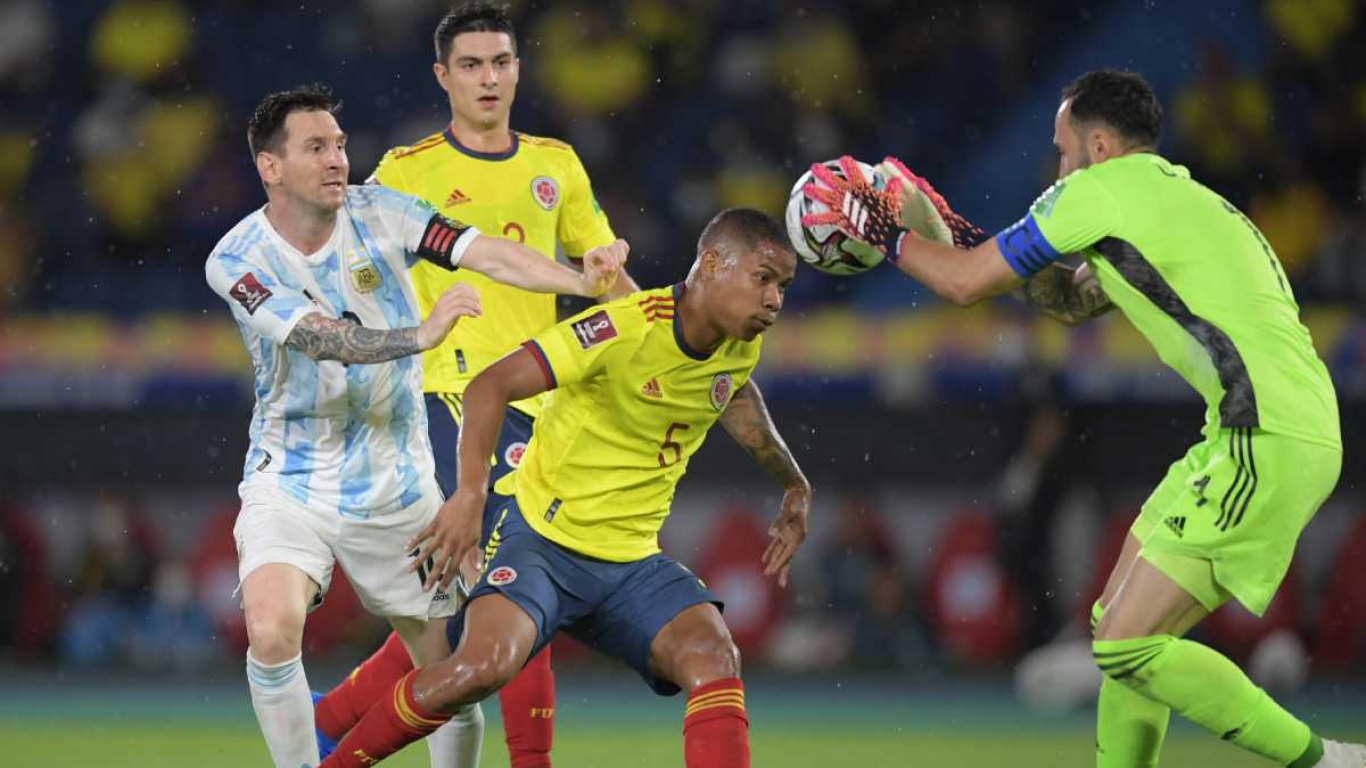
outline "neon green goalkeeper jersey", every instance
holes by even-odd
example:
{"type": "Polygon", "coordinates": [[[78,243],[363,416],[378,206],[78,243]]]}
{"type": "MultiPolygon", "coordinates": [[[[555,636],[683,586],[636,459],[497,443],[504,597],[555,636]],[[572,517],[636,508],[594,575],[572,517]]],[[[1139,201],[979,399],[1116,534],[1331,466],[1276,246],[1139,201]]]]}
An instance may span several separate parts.
{"type": "Polygon", "coordinates": [[[1250,427],[1341,448],[1337,401],[1329,374],[1313,348],[1309,331],[1299,320],[1299,308],[1279,260],[1261,233],[1244,214],[1210,189],[1191,179],[1189,171],[1154,154],[1141,153],[1114,158],[1070,174],[1043,193],[1023,220],[996,236],[1003,255],[1017,272],[1027,278],[1064,254],[1080,253],[1090,265],[1106,294],[1153,346],[1161,359],[1196,389],[1208,404],[1206,435],[1221,428],[1250,427]]]}

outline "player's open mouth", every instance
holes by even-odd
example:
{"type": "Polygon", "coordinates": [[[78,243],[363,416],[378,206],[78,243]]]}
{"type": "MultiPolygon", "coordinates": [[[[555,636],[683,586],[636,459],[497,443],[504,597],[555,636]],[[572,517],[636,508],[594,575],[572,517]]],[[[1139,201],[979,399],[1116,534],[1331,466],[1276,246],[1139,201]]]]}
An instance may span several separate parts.
{"type": "Polygon", "coordinates": [[[324,182],[323,187],[328,189],[341,190],[344,188],[344,183],[341,181],[334,181],[330,182],[324,182]]]}
{"type": "Polygon", "coordinates": [[[482,96],[477,100],[482,104],[491,106],[497,104],[501,99],[497,96],[482,96]]]}

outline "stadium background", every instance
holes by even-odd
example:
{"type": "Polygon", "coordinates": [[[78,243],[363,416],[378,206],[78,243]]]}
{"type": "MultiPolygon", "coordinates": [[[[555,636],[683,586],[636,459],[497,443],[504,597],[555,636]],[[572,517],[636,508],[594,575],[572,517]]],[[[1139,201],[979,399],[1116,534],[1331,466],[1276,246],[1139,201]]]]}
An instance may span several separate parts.
{"type": "MultiPolygon", "coordinates": [[[[0,752],[14,765],[243,765],[267,761],[245,691],[230,532],[250,404],[249,365],[227,312],[202,281],[202,261],[219,236],[263,200],[242,140],[247,113],[264,92],[319,79],[343,95],[354,183],[363,180],[383,150],[440,129],[447,107],[430,74],[430,33],[444,6],[431,0],[8,2],[0,7],[0,580],[0,752]]],[[[894,153],[937,184],[962,213],[992,231],[1012,222],[1054,174],[1051,123],[1059,87],[1091,66],[1133,67],[1151,79],[1168,110],[1162,150],[1249,213],[1279,252],[1343,401],[1346,464],[1338,490],[1307,532],[1291,578],[1265,621],[1226,608],[1202,638],[1260,669],[1318,729],[1360,737],[1366,706],[1366,527],[1358,437],[1366,423],[1366,182],[1366,11],[1355,0],[1160,2],[750,2],[514,2],[523,72],[513,128],[573,142],[616,229],[633,244],[631,272],[643,286],[666,284],[684,275],[700,225],[719,207],[744,203],[780,213],[791,182],[808,163],[850,151],[867,160],[894,153]]],[[[1122,318],[1110,316],[1075,332],[1046,324],[1009,300],[954,311],[889,269],[842,281],[802,270],[766,346],[760,377],[778,422],[818,489],[811,533],[785,594],[756,571],[775,487],[722,435],[696,456],[664,535],[667,549],[703,574],[730,602],[727,617],[745,652],[757,765],[1086,765],[1092,748],[1085,673],[1020,663],[1058,633],[1080,636],[1083,615],[1143,494],[1198,433],[1201,407],[1122,318]]],[[[656,700],[627,673],[568,646],[561,650],[557,765],[679,765],[678,701],[656,700]]],[[[372,648],[385,631],[337,587],[307,633],[310,681],[324,688],[372,648]]],[[[1177,725],[1163,765],[1258,765],[1191,728],[1177,725]]],[[[484,764],[506,765],[493,705],[484,764]]],[[[402,765],[426,765],[425,752],[408,752],[402,765]]]]}

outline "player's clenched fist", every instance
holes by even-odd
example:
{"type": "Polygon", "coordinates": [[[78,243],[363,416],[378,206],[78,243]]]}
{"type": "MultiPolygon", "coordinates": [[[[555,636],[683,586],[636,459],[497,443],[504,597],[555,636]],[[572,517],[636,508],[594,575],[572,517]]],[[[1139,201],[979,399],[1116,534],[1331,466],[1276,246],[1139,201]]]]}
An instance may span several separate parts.
{"type": "Polygon", "coordinates": [[[583,259],[583,295],[589,297],[597,297],[609,290],[616,284],[619,275],[625,264],[630,249],[626,240],[618,238],[614,243],[592,249],[586,253],[583,259]]]}
{"type": "Polygon", "coordinates": [[[464,283],[457,283],[443,293],[437,300],[427,317],[417,329],[417,340],[419,348],[424,351],[434,348],[444,340],[460,317],[476,317],[482,314],[482,309],[479,294],[473,287],[464,283]]]}

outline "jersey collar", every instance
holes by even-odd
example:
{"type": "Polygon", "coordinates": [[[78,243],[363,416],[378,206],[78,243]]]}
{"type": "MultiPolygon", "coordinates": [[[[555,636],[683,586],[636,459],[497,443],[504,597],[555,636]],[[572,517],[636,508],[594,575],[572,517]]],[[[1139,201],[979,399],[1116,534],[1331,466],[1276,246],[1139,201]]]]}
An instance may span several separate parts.
{"type": "Polygon", "coordinates": [[[455,136],[449,124],[442,133],[447,143],[455,149],[465,155],[476,159],[492,161],[500,161],[512,158],[518,151],[520,142],[517,132],[510,130],[511,144],[508,150],[501,152],[481,152],[464,146],[455,136]]]}
{"type": "Polygon", "coordinates": [[[682,299],[687,286],[681,282],[674,285],[672,291],[674,302],[674,310],[673,335],[680,350],[689,357],[695,360],[704,361],[710,359],[711,353],[704,353],[693,348],[687,343],[682,331],[682,299]]]}

